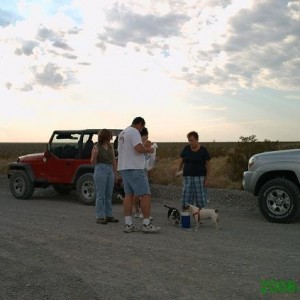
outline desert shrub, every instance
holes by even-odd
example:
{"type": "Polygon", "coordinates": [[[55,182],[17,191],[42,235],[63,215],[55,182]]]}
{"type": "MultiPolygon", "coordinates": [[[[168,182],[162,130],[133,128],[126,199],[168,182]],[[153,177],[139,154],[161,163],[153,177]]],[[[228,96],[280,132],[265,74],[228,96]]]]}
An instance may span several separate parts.
{"type": "Polygon", "coordinates": [[[211,157],[211,158],[215,158],[227,156],[229,148],[225,146],[223,146],[223,143],[219,144],[215,142],[211,142],[213,143],[207,143],[203,144],[207,149],[211,157]]]}
{"type": "MultiPolygon", "coordinates": [[[[188,142],[179,142],[175,143],[158,143],[158,156],[161,158],[177,158],[179,157],[182,150],[187,144],[188,146],[188,142]]],[[[200,143],[205,147],[206,147],[212,158],[214,157],[218,157],[227,156],[232,146],[231,144],[237,144],[235,143],[222,143],[212,142],[209,142],[205,143],[200,143]]]]}
{"type": "Polygon", "coordinates": [[[168,184],[177,185],[181,185],[182,179],[181,177],[176,177],[175,175],[177,171],[178,166],[180,159],[178,158],[160,158],[157,162],[154,167],[149,173],[149,178],[151,178],[153,182],[153,183],[165,185],[170,185],[168,184]]]}
{"type": "Polygon", "coordinates": [[[25,155],[31,153],[37,153],[44,152],[46,148],[46,144],[42,143],[0,143],[0,174],[6,174],[8,169],[8,165],[13,162],[16,161],[19,156],[25,155]]]}
{"type": "Polygon", "coordinates": [[[173,142],[175,143],[169,142],[171,143],[157,143],[158,145],[157,154],[159,158],[170,158],[168,159],[174,158],[178,158],[183,148],[187,143],[182,143],[178,142],[178,143],[173,142]]]}
{"type": "Polygon", "coordinates": [[[300,149],[300,143],[298,142],[284,142],[286,143],[282,143],[278,145],[278,149],[280,150],[293,149],[300,149]]]}
{"type": "MultiPolygon", "coordinates": [[[[156,184],[167,185],[171,185],[182,186],[182,177],[176,177],[175,174],[177,170],[180,159],[178,158],[161,158],[155,165],[155,167],[150,171],[149,176],[152,182],[156,184]]],[[[241,189],[241,181],[234,181],[230,178],[228,170],[229,164],[226,157],[211,158],[211,174],[209,182],[209,188],[220,188],[237,189],[241,189]]]]}
{"type": "Polygon", "coordinates": [[[44,152],[46,148],[46,144],[42,143],[0,143],[0,158],[10,159],[13,161],[19,157],[20,156],[33,153],[37,153],[44,152]]]}
{"type": "MultiPolygon", "coordinates": [[[[255,135],[247,137],[240,137],[239,142],[208,142],[202,143],[208,150],[211,156],[211,162],[212,170],[211,172],[210,187],[215,188],[240,189],[243,171],[247,169],[248,160],[252,155],[257,153],[271,150],[284,149],[300,148],[300,142],[273,142],[266,140],[263,142],[258,142],[255,135]]],[[[178,158],[184,146],[188,144],[187,142],[164,142],[158,143],[157,156],[157,162],[150,174],[153,183],[166,185],[170,184],[182,186],[182,177],[175,177],[180,158],[178,158]]],[[[6,174],[8,164],[15,161],[18,156],[30,153],[44,152],[47,144],[41,143],[0,143],[0,174],[6,174]]]]}
{"type": "Polygon", "coordinates": [[[251,156],[261,152],[278,150],[278,141],[273,141],[265,140],[262,142],[257,142],[256,135],[252,135],[248,137],[241,136],[237,144],[231,153],[229,153],[227,161],[229,164],[229,170],[228,170],[230,178],[234,181],[242,180],[243,172],[247,170],[248,166],[248,162],[251,156]]]}
{"type": "Polygon", "coordinates": [[[230,175],[229,171],[228,173],[229,168],[229,164],[227,160],[227,157],[218,157],[216,158],[212,158],[211,161],[211,172],[209,180],[209,187],[214,188],[220,188],[237,189],[241,189],[241,182],[240,180],[236,182],[231,180],[230,175]]]}

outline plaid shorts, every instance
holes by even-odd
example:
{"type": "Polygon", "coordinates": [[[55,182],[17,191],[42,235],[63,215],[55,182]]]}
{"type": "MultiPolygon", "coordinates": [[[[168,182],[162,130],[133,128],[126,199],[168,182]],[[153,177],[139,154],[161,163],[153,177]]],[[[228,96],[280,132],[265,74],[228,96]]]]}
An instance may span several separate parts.
{"type": "Polygon", "coordinates": [[[188,203],[196,206],[202,208],[206,206],[208,201],[207,189],[204,184],[205,178],[204,176],[199,177],[189,176],[184,176],[183,179],[183,183],[182,198],[181,196],[182,202],[182,207],[186,207],[188,203]]]}

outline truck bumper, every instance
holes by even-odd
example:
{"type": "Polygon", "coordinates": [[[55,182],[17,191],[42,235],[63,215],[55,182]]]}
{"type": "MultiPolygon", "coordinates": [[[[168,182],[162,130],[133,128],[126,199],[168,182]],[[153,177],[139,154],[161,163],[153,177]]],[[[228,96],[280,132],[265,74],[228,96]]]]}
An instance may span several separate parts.
{"type": "Polygon", "coordinates": [[[243,173],[243,177],[242,184],[244,190],[249,192],[254,193],[254,186],[255,185],[251,184],[254,173],[255,172],[250,171],[246,171],[243,173]]]}

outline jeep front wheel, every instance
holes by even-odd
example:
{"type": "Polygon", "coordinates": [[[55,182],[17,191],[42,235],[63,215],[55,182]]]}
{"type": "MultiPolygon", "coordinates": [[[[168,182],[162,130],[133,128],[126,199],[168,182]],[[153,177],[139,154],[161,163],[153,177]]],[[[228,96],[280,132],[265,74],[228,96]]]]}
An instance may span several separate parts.
{"type": "Polygon", "coordinates": [[[96,195],[94,181],[93,177],[93,173],[86,173],[81,176],[78,180],[76,186],[77,195],[82,202],[87,205],[93,205],[95,202],[95,197],[96,195]]]}
{"type": "Polygon", "coordinates": [[[290,223],[294,222],[300,218],[300,190],[298,186],[292,182],[286,179],[282,178],[276,178],[265,183],[261,189],[258,196],[259,204],[259,208],[262,214],[267,220],[271,222],[282,223],[290,223]]]}
{"type": "Polygon", "coordinates": [[[26,172],[22,170],[18,170],[13,172],[10,178],[10,182],[9,183],[10,190],[13,196],[18,199],[27,199],[31,197],[34,191],[34,185],[33,183],[26,172]]]}

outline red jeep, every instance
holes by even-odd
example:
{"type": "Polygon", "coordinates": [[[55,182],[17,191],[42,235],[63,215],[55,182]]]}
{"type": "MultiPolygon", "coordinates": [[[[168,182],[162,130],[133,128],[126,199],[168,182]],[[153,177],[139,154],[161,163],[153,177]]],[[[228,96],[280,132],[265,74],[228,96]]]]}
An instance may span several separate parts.
{"type": "MultiPolygon", "coordinates": [[[[98,132],[102,129],[87,129],[85,130],[58,130],[54,131],[47,145],[47,150],[43,153],[31,154],[19,157],[17,161],[9,165],[8,174],[10,190],[14,197],[20,199],[27,199],[31,197],[35,188],[46,188],[52,185],[55,190],[60,194],[65,195],[76,189],[77,194],[80,200],[85,204],[90,205],[95,203],[95,191],[93,177],[94,167],[90,162],[91,152],[92,148],[98,137],[98,132]]],[[[115,137],[122,131],[118,129],[110,129],[115,137]]]]}

